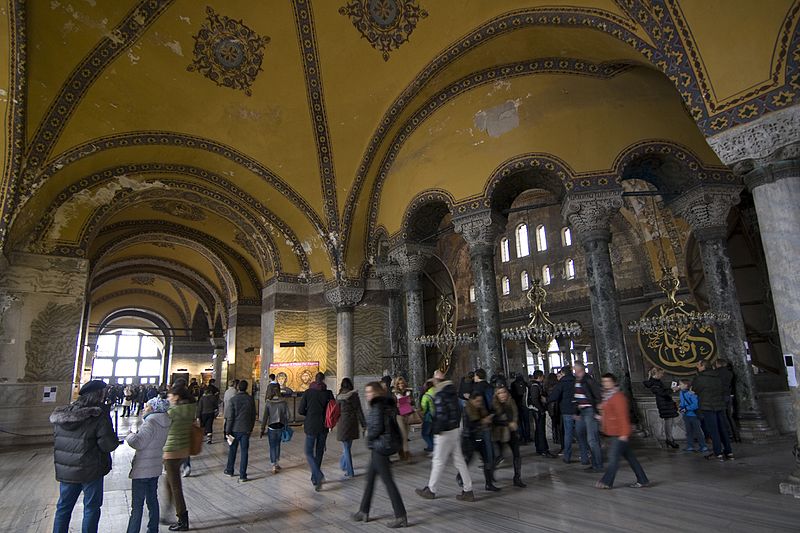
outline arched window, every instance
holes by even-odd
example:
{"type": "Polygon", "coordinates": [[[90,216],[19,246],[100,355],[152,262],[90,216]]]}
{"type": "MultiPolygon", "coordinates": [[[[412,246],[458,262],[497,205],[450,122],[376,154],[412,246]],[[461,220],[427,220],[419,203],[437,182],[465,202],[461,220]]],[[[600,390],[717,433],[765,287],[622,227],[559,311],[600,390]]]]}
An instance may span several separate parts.
{"type": "Polygon", "coordinates": [[[551,281],[551,277],[550,268],[548,265],[546,265],[542,267],[542,276],[543,284],[545,285],[549,285],[551,281]]]}
{"type": "Polygon", "coordinates": [[[501,259],[502,263],[509,262],[510,258],[510,247],[508,238],[503,237],[500,242],[501,259]]]}
{"type": "Polygon", "coordinates": [[[536,242],[538,251],[543,251],[547,250],[546,233],[544,225],[539,225],[536,229],[536,242]]]}
{"type": "Polygon", "coordinates": [[[473,286],[472,285],[469,289],[469,301],[474,303],[476,300],[476,296],[475,287],[473,286]]]}
{"type": "Polygon", "coordinates": [[[564,267],[565,277],[566,279],[570,280],[575,278],[575,272],[574,261],[571,259],[566,259],[564,267]]]}
{"type": "Polygon", "coordinates": [[[572,244],[571,230],[567,227],[563,227],[561,233],[562,241],[562,245],[565,247],[571,246],[572,244]]]}
{"type": "Polygon", "coordinates": [[[525,291],[529,290],[530,286],[530,282],[529,277],[527,271],[523,271],[520,276],[521,286],[521,290],[525,291]]]}
{"type": "Polygon", "coordinates": [[[523,257],[528,256],[530,252],[529,248],[528,233],[526,224],[520,224],[516,229],[516,243],[517,257],[523,257]]]}
{"type": "Polygon", "coordinates": [[[119,329],[98,336],[95,357],[92,367],[92,377],[106,380],[112,383],[129,384],[137,383],[146,384],[154,384],[160,382],[163,369],[163,343],[159,338],[141,330],[133,329],[119,329]]]}
{"type": "Polygon", "coordinates": [[[504,295],[509,295],[510,293],[510,281],[508,277],[504,276],[501,281],[502,293],[504,295]]]}

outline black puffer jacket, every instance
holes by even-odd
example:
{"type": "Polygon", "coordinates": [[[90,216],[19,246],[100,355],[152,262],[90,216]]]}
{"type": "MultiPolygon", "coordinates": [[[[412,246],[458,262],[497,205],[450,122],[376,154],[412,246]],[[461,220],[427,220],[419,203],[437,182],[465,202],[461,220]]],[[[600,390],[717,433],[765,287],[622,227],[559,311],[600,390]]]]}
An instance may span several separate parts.
{"type": "Polygon", "coordinates": [[[678,414],[675,402],[670,391],[661,380],[651,377],[642,384],[655,395],[656,403],[660,418],[664,419],[669,418],[676,418],[678,414]]]}
{"type": "Polygon", "coordinates": [[[49,418],[54,427],[54,452],[55,476],[57,481],[68,483],[88,483],[104,476],[111,471],[111,452],[120,446],[112,425],[107,408],[103,406],[85,407],[75,403],[55,409],[49,418]]]}
{"type": "Polygon", "coordinates": [[[708,369],[698,374],[694,379],[692,384],[694,392],[698,395],[699,407],[700,410],[714,411],[722,411],[725,407],[724,395],[725,394],[722,380],[718,369],[708,369]]]}
{"type": "Polygon", "coordinates": [[[395,398],[386,396],[380,395],[374,397],[370,402],[370,407],[366,419],[366,430],[367,448],[386,455],[390,455],[402,449],[402,438],[396,421],[398,414],[395,398]]]}

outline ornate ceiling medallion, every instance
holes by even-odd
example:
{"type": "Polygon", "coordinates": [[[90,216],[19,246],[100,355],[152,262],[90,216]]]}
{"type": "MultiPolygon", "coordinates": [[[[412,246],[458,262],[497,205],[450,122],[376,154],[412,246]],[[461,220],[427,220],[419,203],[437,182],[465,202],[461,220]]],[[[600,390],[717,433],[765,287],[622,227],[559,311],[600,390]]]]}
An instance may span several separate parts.
{"type": "Polygon", "coordinates": [[[202,221],[206,219],[206,215],[200,207],[177,200],[161,199],[150,202],[150,208],[158,212],[165,213],[178,218],[191,221],[202,221]]]}
{"type": "Polygon", "coordinates": [[[195,37],[194,61],[187,67],[187,71],[197,71],[221,86],[242,90],[251,97],[250,87],[256,76],[262,69],[263,49],[270,41],[269,37],[259,35],[243,24],[241,20],[235,20],[223,15],[219,15],[210,7],[206,7],[208,18],[195,37]]]}
{"type": "Polygon", "coordinates": [[[348,16],[355,27],[374,48],[382,53],[384,61],[388,61],[390,52],[409,40],[410,35],[416,27],[420,19],[428,17],[428,13],[425,9],[421,8],[417,0],[353,0],[338,10],[340,14],[348,16]]]}

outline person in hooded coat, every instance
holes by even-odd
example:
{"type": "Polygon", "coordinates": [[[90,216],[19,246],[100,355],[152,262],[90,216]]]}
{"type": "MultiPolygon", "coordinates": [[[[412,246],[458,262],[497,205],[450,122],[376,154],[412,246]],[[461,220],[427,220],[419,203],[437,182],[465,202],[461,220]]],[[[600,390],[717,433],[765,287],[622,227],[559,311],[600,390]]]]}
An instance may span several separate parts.
{"type": "Polygon", "coordinates": [[[152,398],[145,403],[143,421],[137,432],[132,432],[127,435],[125,442],[136,451],[133,459],[129,476],[132,480],[132,495],[131,514],[128,522],[127,533],[139,533],[143,515],[143,507],[146,500],[149,517],[147,527],[147,533],[158,533],[160,514],[157,492],[158,481],[163,469],[162,459],[163,447],[166,441],[171,423],[171,419],[167,413],[170,405],[168,400],[160,398],[152,398]]]}
{"type": "Polygon", "coordinates": [[[99,380],[91,380],[80,389],[78,399],[69,405],[56,408],[49,418],[54,428],[54,454],[55,478],[60,484],[60,494],[56,509],[53,533],[68,533],[73,508],[80,494],[84,493],[83,533],[97,533],[103,499],[103,479],[111,470],[111,454],[120,444],[113,427],[107,408],[104,404],[106,384],[99,380]]]}
{"type": "Polygon", "coordinates": [[[272,473],[277,474],[281,469],[279,462],[280,460],[281,445],[284,430],[288,427],[289,421],[289,412],[288,405],[285,399],[281,397],[281,387],[276,383],[270,383],[267,387],[266,396],[267,400],[263,413],[260,436],[263,437],[267,432],[270,452],[270,464],[272,468],[272,473]]]}
{"type": "Polygon", "coordinates": [[[366,428],[366,423],[359,396],[355,390],[352,381],[348,378],[344,378],[341,382],[339,393],[336,398],[340,408],[340,416],[337,426],[337,440],[342,443],[343,451],[340,461],[340,466],[343,470],[345,480],[355,477],[351,449],[353,441],[360,438],[361,429],[366,428]]]}
{"type": "Polygon", "coordinates": [[[671,448],[676,449],[680,446],[675,441],[673,435],[673,427],[678,415],[678,410],[671,391],[662,381],[665,373],[663,369],[656,367],[652,367],[648,374],[649,378],[643,382],[644,387],[654,394],[659,415],[659,417],[663,420],[666,445],[671,448]]]}

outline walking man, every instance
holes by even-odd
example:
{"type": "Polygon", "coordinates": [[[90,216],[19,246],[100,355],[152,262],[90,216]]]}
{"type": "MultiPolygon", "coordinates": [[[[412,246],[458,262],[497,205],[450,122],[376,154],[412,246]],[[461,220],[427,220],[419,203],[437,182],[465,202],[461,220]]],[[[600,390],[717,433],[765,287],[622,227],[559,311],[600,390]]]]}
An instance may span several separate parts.
{"type": "Polygon", "coordinates": [[[601,400],[601,392],[599,384],[586,372],[584,363],[577,361],[573,366],[575,375],[574,394],[574,399],[578,412],[576,423],[577,436],[580,448],[582,464],[589,465],[585,470],[589,472],[602,472],[603,464],[597,417],[598,413],[598,406],[601,400]],[[589,450],[591,454],[591,463],[589,463],[589,450]]]}
{"type": "Polygon", "coordinates": [[[415,489],[418,495],[427,499],[434,499],[439,479],[446,464],[451,456],[461,478],[463,485],[462,493],[457,496],[458,501],[475,501],[472,486],[472,481],[462,453],[461,444],[461,431],[460,427],[461,411],[457,391],[451,380],[446,380],[443,372],[437,370],[434,374],[433,379],[435,385],[433,431],[434,435],[434,446],[432,468],[428,484],[424,489],[415,489]]]}
{"type": "Polygon", "coordinates": [[[321,470],[321,466],[326,445],[328,429],[325,424],[326,411],[329,401],[334,400],[332,392],[327,390],[324,373],[319,372],[315,375],[315,380],[303,394],[297,411],[305,417],[304,422],[304,431],[306,435],[305,448],[305,455],[311,471],[311,481],[317,492],[321,490],[325,477],[321,470]]]}
{"type": "Polygon", "coordinates": [[[238,446],[241,446],[241,455],[239,475],[239,482],[248,482],[247,471],[250,435],[254,427],[256,416],[256,411],[253,397],[247,393],[248,383],[245,379],[238,383],[238,392],[225,404],[225,434],[233,436],[233,441],[230,445],[225,475],[234,476],[234,469],[238,446]]]}
{"type": "Polygon", "coordinates": [[[536,453],[541,456],[549,458],[556,458],[556,455],[550,453],[546,435],[546,421],[547,417],[546,400],[546,394],[544,388],[544,373],[540,370],[535,370],[533,376],[528,395],[529,401],[534,417],[535,426],[534,435],[534,441],[536,449],[536,453]]]}

